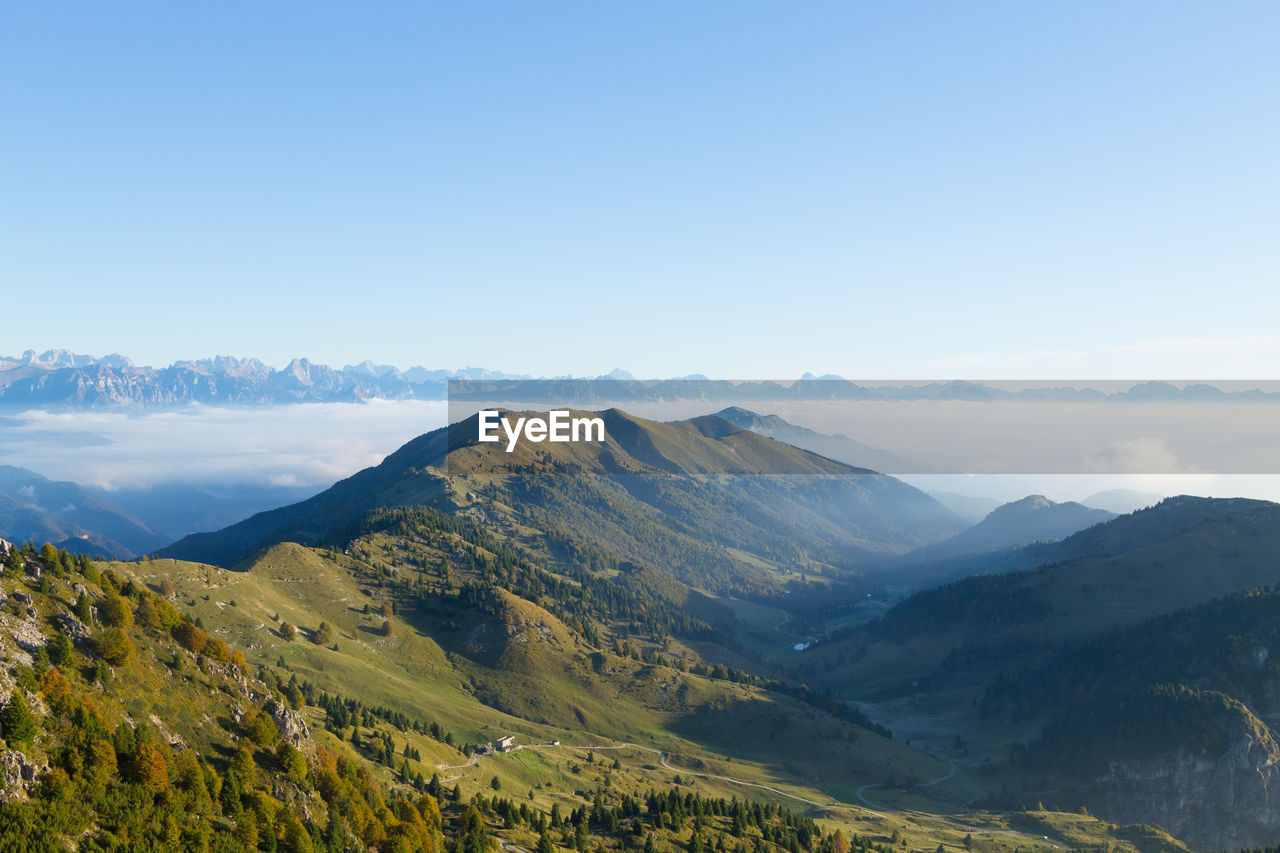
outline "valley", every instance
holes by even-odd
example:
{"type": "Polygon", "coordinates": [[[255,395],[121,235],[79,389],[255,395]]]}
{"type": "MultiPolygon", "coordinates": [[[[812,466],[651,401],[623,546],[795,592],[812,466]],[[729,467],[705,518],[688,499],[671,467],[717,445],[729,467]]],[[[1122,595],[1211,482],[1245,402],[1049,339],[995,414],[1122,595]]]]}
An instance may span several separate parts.
{"type": "MultiPolygon", "coordinates": [[[[157,590],[204,633],[243,656],[245,672],[295,704],[316,748],[351,757],[392,797],[428,791],[444,809],[504,792],[544,816],[641,799],[672,787],[724,802],[758,802],[804,814],[825,832],[896,848],[1172,850],[1257,844],[1272,831],[1267,807],[1248,825],[1231,820],[1232,809],[1259,796],[1257,777],[1279,756],[1270,733],[1273,677],[1269,587],[1276,582],[1280,508],[1265,501],[1179,498],[1124,516],[1031,498],[997,509],[977,528],[903,482],[791,447],[713,416],[661,424],[609,409],[604,442],[486,445],[476,441],[475,420],[423,435],[371,467],[306,500],[180,540],[149,559],[76,561],[80,574],[107,577],[142,607],[157,590]],[[1245,638],[1185,630],[1189,669],[1152,667],[1156,627],[1170,620],[1239,627],[1245,638]],[[1207,677],[1243,652],[1261,663],[1224,681],[1207,677]],[[1168,722],[1140,738],[1143,713],[1168,722]],[[1225,786],[1231,795],[1207,798],[1201,786],[1225,786]],[[1187,741],[1196,725],[1215,734],[1187,741]]],[[[531,850],[542,841],[519,831],[513,818],[492,829],[505,844],[531,850]]],[[[50,556],[27,551],[26,585],[57,597],[30,568],[50,556]]],[[[152,715],[163,721],[179,712],[161,701],[152,715]]]]}

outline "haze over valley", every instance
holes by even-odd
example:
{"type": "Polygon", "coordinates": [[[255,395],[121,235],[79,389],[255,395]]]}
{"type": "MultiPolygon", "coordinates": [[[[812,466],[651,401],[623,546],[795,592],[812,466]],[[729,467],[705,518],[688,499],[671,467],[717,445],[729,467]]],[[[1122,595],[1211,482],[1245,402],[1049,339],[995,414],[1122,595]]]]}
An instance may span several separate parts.
{"type": "Polygon", "coordinates": [[[731,3],[92,4],[9,4],[0,29],[0,294],[0,852],[33,853],[1280,853],[1280,243],[1276,236],[1280,3],[731,3]]]}

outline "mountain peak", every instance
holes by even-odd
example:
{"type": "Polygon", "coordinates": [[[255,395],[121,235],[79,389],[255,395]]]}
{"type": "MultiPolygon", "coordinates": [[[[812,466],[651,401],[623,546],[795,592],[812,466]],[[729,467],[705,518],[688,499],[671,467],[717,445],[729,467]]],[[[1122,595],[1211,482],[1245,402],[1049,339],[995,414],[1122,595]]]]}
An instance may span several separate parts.
{"type": "MultiPolygon", "coordinates": [[[[257,549],[282,541],[315,542],[321,531],[341,530],[366,513],[382,507],[430,504],[448,512],[465,509],[473,499],[487,513],[523,503],[518,491],[489,504],[473,495],[489,490],[520,490],[535,482],[542,512],[558,512],[571,505],[573,524],[581,529],[608,528],[629,541],[635,534],[628,525],[667,524],[662,518],[678,518],[692,505],[722,517],[724,530],[750,529],[762,542],[779,535],[770,525],[797,530],[837,548],[865,556],[870,551],[903,551],[920,541],[937,540],[959,529],[960,520],[926,495],[900,481],[840,463],[741,428],[713,414],[689,421],[658,422],[615,409],[588,413],[606,422],[604,442],[517,443],[510,453],[503,444],[478,442],[476,415],[413,439],[375,467],[363,470],[307,501],[253,517],[217,533],[193,535],[166,549],[165,554],[231,566],[257,549]],[[618,486],[619,475],[629,483],[649,482],[635,493],[618,486]],[[756,476],[787,473],[807,475],[797,478],[756,476]],[[599,500],[583,502],[582,494],[595,495],[599,500]]],[[[699,540],[686,545],[704,567],[730,558],[706,556],[706,549],[718,547],[699,540]]],[[[691,535],[676,525],[653,541],[685,541],[691,535]]],[[[513,412],[505,416],[546,417],[542,412],[513,412]]],[[[683,568],[689,578],[701,569],[691,564],[683,568]]]]}
{"type": "Polygon", "coordinates": [[[1004,504],[1002,507],[998,507],[995,511],[1015,509],[1021,511],[1029,510],[1032,511],[1044,510],[1061,505],[1040,494],[1034,494],[1015,501],[1004,504]]]}

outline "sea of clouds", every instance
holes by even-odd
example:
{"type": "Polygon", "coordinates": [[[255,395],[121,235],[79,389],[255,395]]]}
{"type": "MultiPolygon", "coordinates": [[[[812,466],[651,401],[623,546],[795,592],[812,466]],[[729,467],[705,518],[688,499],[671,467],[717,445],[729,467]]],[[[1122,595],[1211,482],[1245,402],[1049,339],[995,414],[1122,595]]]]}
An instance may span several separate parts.
{"type": "Polygon", "coordinates": [[[283,486],[324,486],[378,462],[410,439],[444,425],[447,407],[440,401],[373,401],[365,403],[302,404],[255,408],[217,408],[194,406],[145,413],[24,411],[0,417],[0,464],[19,466],[55,480],[68,480],[102,489],[141,488],[169,482],[233,482],[283,486]]]}

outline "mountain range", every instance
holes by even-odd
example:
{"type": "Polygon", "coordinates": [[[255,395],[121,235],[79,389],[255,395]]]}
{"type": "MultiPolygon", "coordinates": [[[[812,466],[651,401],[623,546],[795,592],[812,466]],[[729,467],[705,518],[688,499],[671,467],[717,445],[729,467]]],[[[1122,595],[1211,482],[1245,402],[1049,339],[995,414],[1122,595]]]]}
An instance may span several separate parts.
{"type": "Polygon", "coordinates": [[[139,367],[120,355],[97,359],[56,350],[39,356],[29,350],[20,358],[0,359],[0,405],[80,409],[167,407],[192,403],[231,405],[264,405],[304,402],[354,402],[372,399],[442,399],[447,378],[419,369],[408,371],[382,370],[367,363],[336,370],[299,357],[278,371],[258,360],[228,357],[178,362],[164,368],[139,367]]]}
{"type": "Polygon", "coordinates": [[[533,378],[479,368],[444,370],[416,366],[405,370],[368,360],[338,369],[298,357],[279,370],[253,358],[219,357],[177,361],[163,368],[140,366],[119,353],[97,357],[57,349],[39,353],[29,349],[20,356],[0,357],[0,406],[85,409],[170,407],[193,403],[225,405],[267,405],[304,402],[360,402],[375,399],[445,399],[447,382],[455,381],[450,395],[460,400],[507,400],[503,395],[518,387],[522,403],[584,406],[662,400],[701,400],[734,404],[743,401],[797,400],[1140,401],[1255,401],[1280,399],[1280,391],[1258,387],[1227,390],[1203,383],[1140,382],[1123,389],[1106,391],[1087,386],[1021,387],[957,381],[895,385],[858,383],[829,374],[818,377],[808,374],[798,381],[726,382],[694,374],[679,379],[639,380],[623,369],[592,378],[573,377],[533,378]]]}

